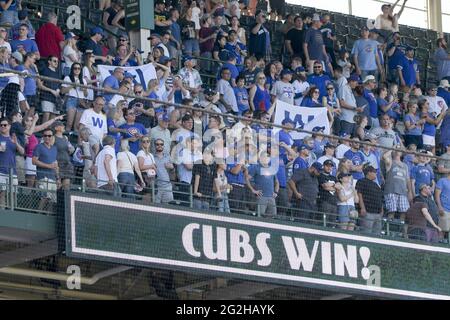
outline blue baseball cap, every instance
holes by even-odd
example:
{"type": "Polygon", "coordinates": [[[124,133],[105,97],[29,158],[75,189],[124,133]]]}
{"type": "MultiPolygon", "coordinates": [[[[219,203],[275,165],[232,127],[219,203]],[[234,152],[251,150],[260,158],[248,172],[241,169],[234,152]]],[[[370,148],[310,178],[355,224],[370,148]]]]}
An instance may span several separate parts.
{"type": "Polygon", "coordinates": [[[158,117],[159,122],[160,121],[169,122],[169,117],[166,113],[162,113],[164,114],[160,114],[158,117]]]}
{"type": "Polygon", "coordinates": [[[286,69],[283,69],[280,75],[280,77],[284,77],[282,76],[289,74],[293,74],[293,71],[289,69],[285,68],[286,69]]]}
{"type": "Polygon", "coordinates": [[[90,32],[91,36],[95,35],[96,34],[102,34],[100,35],[104,36],[104,32],[102,28],[98,27],[95,27],[91,29],[90,32]]]}
{"type": "Polygon", "coordinates": [[[186,62],[191,60],[195,60],[195,59],[194,57],[189,55],[185,55],[184,57],[183,55],[183,61],[186,62]]]}
{"type": "Polygon", "coordinates": [[[305,144],[301,141],[297,141],[294,145],[294,147],[296,147],[298,151],[308,150],[312,150],[312,148],[305,144]]]}
{"type": "Polygon", "coordinates": [[[356,74],[352,74],[348,80],[348,82],[353,81],[360,82],[361,80],[360,76],[356,74]]]}
{"type": "Polygon", "coordinates": [[[282,121],[282,125],[291,124],[295,125],[294,120],[293,122],[290,118],[286,118],[288,119],[285,119],[282,121]]]}
{"type": "Polygon", "coordinates": [[[350,133],[344,132],[340,134],[339,137],[344,138],[351,135],[350,133]]]}
{"type": "Polygon", "coordinates": [[[300,66],[295,69],[295,73],[305,72],[307,70],[302,66],[300,66]]]}
{"type": "Polygon", "coordinates": [[[325,130],[325,126],[320,127],[318,126],[317,126],[313,128],[312,131],[313,132],[318,132],[323,131],[325,130]]]}
{"type": "Polygon", "coordinates": [[[126,71],[124,73],[124,80],[126,78],[130,78],[134,79],[134,76],[130,73],[126,71]]]}
{"type": "Polygon", "coordinates": [[[322,171],[323,167],[321,163],[317,162],[314,163],[310,166],[315,169],[319,172],[322,171]]]}
{"type": "Polygon", "coordinates": [[[68,40],[73,38],[78,39],[78,35],[77,37],[73,32],[68,32],[65,36],[65,40],[68,40]]]}
{"type": "Polygon", "coordinates": [[[165,64],[170,61],[172,60],[168,57],[166,56],[161,56],[159,59],[159,63],[161,64],[165,64]]]}

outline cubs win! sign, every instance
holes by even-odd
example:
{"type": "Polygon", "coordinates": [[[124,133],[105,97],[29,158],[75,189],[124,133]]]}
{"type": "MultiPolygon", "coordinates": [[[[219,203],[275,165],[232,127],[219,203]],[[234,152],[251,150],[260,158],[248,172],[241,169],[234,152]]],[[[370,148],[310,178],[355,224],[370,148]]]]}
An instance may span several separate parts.
{"type": "Polygon", "coordinates": [[[122,199],[118,201],[105,197],[90,197],[80,194],[69,194],[66,201],[66,255],[73,257],[101,260],[130,265],[163,268],[187,272],[198,272],[205,275],[235,278],[289,285],[306,286],[340,290],[368,294],[428,299],[450,299],[450,248],[364,236],[353,233],[337,232],[332,229],[311,228],[299,224],[235,215],[222,215],[169,208],[149,206],[122,199]]]}
{"type": "MultiPolygon", "coordinates": [[[[327,108],[317,108],[301,107],[289,104],[282,101],[278,100],[276,106],[275,119],[274,123],[278,125],[282,125],[283,120],[288,119],[292,120],[295,124],[295,129],[302,129],[311,132],[313,128],[318,127],[325,127],[324,134],[330,134],[330,126],[327,115],[327,108]]],[[[304,138],[308,135],[307,133],[297,132],[291,132],[291,135],[294,140],[300,140],[304,138]]]]}

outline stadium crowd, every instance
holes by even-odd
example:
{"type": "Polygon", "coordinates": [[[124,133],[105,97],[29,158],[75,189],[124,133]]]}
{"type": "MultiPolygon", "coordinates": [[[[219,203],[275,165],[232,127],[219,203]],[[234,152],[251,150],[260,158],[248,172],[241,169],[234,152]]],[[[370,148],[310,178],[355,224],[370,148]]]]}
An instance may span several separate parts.
{"type": "MultiPolygon", "coordinates": [[[[148,202],[189,204],[191,187],[194,208],[207,210],[213,207],[224,213],[256,210],[262,216],[291,215],[304,222],[317,223],[326,212],[328,225],[380,235],[382,218],[406,220],[411,238],[420,237],[437,243],[450,228],[450,117],[449,104],[450,56],[445,38],[438,38],[435,58],[438,68],[439,83],[424,87],[413,48],[403,44],[397,25],[406,0],[398,13],[394,13],[395,6],[384,5],[376,24],[379,29],[362,28],[360,38],[351,49],[339,46],[330,16],[286,16],[281,31],[285,38],[282,57],[272,55],[272,35],[266,24],[268,17],[264,10],[256,10],[255,1],[190,0],[178,1],[155,0],[155,28],[149,38],[152,50],[146,56],[131,43],[124,26],[123,4],[119,1],[100,1],[100,8],[104,10],[103,27],[112,32],[107,35],[101,27],[91,28],[89,39],[81,40],[72,32],[62,33],[54,13],[48,15],[47,22],[35,32],[28,18],[27,10],[12,6],[16,1],[0,1],[2,13],[0,32],[0,112],[0,183],[9,184],[9,169],[13,169],[15,183],[50,191],[68,187],[83,177],[88,186],[128,197],[140,195],[148,202]],[[277,101],[304,108],[326,108],[333,137],[323,138],[325,127],[315,127],[303,140],[294,140],[291,135],[297,124],[286,118],[280,131],[272,127],[277,101]],[[123,68],[140,66],[153,63],[157,78],[141,84],[123,68]],[[97,68],[99,64],[116,66],[110,76],[102,78],[97,68]],[[205,85],[199,73],[217,75],[215,87],[205,85]],[[254,23],[246,28],[240,25],[242,15],[254,15],[254,23]],[[11,70],[27,72],[27,77],[12,75],[11,70]],[[380,147],[368,146],[359,142],[369,142],[380,147]],[[405,154],[406,149],[417,154],[405,154]]],[[[57,201],[53,193],[47,192],[41,203],[57,201]]],[[[271,18],[284,14],[281,0],[271,18]]],[[[6,186],[0,193],[0,204],[4,204],[6,186]]]]}

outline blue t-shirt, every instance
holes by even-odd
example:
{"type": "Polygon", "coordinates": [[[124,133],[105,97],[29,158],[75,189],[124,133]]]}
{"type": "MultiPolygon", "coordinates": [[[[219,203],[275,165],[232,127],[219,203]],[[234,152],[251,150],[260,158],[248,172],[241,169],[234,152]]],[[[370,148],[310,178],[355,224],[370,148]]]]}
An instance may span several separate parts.
{"type": "MultiPolygon", "coordinates": [[[[283,130],[282,130],[278,132],[278,139],[279,143],[284,142],[287,146],[292,147],[294,141],[290,133],[283,130]]],[[[281,147],[279,149],[279,157],[285,159],[283,160],[287,161],[287,153],[285,149],[281,147]]]]}
{"type": "MultiPolygon", "coordinates": [[[[33,157],[37,157],[39,161],[40,161],[46,164],[51,164],[57,161],[57,147],[54,145],[49,148],[42,143],[35,148],[33,153],[33,157]]],[[[37,172],[36,176],[38,180],[46,178],[56,181],[56,169],[50,169],[39,167],[37,167],[37,172]]]]}
{"type": "Polygon", "coordinates": [[[360,69],[364,71],[368,71],[377,70],[378,68],[376,61],[376,58],[378,46],[378,42],[370,39],[365,40],[361,39],[356,41],[353,47],[352,51],[352,55],[356,55],[358,57],[358,61],[360,69]]]}
{"type": "Polygon", "coordinates": [[[120,151],[121,137],[121,133],[118,132],[114,133],[110,132],[109,129],[110,128],[117,128],[116,124],[114,123],[113,119],[108,118],[107,121],[108,131],[108,135],[114,137],[116,142],[115,145],[115,150],[116,154],[120,151]]]}
{"type": "MultiPolygon", "coordinates": [[[[7,73],[10,71],[7,69],[12,69],[12,68],[8,63],[2,64],[0,62],[0,73],[7,73]]],[[[9,78],[7,77],[1,77],[0,80],[0,88],[5,88],[9,81],[9,78]]]]}
{"type": "MultiPolygon", "coordinates": [[[[133,138],[136,134],[147,135],[147,131],[144,126],[140,123],[134,123],[133,125],[125,124],[122,125],[118,128],[122,129],[126,129],[128,133],[123,133],[121,134],[123,139],[128,139],[133,138]]],[[[140,141],[138,140],[134,142],[129,141],[130,152],[131,152],[136,155],[139,151],[140,147],[139,149],[140,141]]]]}
{"type": "Polygon", "coordinates": [[[27,39],[23,40],[14,40],[10,42],[12,52],[18,51],[19,49],[23,48],[27,53],[34,52],[39,52],[38,46],[37,45],[35,41],[30,39],[27,39]]]}
{"type": "Polygon", "coordinates": [[[273,172],[273,168],[269,167],[266,168],[261,166],[260,164],[256,164],[250,166],[248,170],[249,176],[253,177],[253,181],[255,186],[255,190],[261,190],[263,194],[263,197],[273,197],[275,189],[275,176],[276,172],[273,172]]]}
{"type": "Polygon", "coordinates": [[[411,171],[411,179],[415,179],[415,194],[419,194],[420,193],[419,186],[424,183],[430,186],[431,186],[432,181],[434,178],[434,173],[432,169],[429,165],[424,165],[418,164],[413,167],[411,171]]]}
{"type": "MultiPolygon", "coordinates": [[[[3,10],[3,9],[0,5],[0,12],[7,11],[17,11],[18,7],[17,2],[16,0],[13,0],[10,6],[7,10],[3,10]]],[[[0,2],[1,3],[5,4],[9,1],[3,0],[1,1],[0,2]]]]}
{"type": "MultiPolygon", "coordinates": [[[[118,90],[119,88],[119,82],[117,78],[112,75],[106,78],[103,83],[103,87],[107,86],[108,85],[111,89],[118,90]]],[[[111,100],[114,95],[115,94],[107,94],[106,91],[103,95],[107,104],[111,100]]]]}
{"type": "Polygon", "coordinates": [[[310,85],[311,86],[315,86],[319,89],[320,93],[320,99],[322,99],[322,97],[327,95],[327,90],[326,88],[328,84],[332,83],[332,81],[328,74],[317,75],[313,74],[307,77],[307,81],[310,85]]]}
{"type": "Polygon", "coordinates": [[[249,109],[249,97],[248,92],[246,88],[240,88],[236,87],[234,88],[233,88],[235,95],[240,115],[241,114],[245,111],[249,109]]]}
{"type": "Polygon", "coordinates": [[[245,185],[245,178],[244,174],[242,170],[236,175],[232,174],[231,171],[233,169],[238,165],[234,164],[229,164],[228,163],[226,172],[227,179],[229,184],[234,184],[245,185]]]}
{"type": "MultiPolygon", "coordinates": [[[[127,60],[127,61],[123,67],[134,67],[138,66],[138,65],[137,61],[131,58],[127,60]]],[[[113,61],[113,66],[120,66],[120,62],[123,60],[118,56],[116,56],[113,61]]]]}
{"type": "MultiPolygon", "coordinates": [[[[404,118],[404,122],[410,121],[409,122],[412,124],[416,124],[420,119],[418,115],[417,114],[414,116],[410,114],[406,114],[404,118]]],[[[413,129],[409,130],[405,128],[405,134],[408,135],[422,135],[422,131],[420,127],[414,127],[413,129]]]]}
{"type": "Polygon", "coordinates": [[[307,160],[306,160],[301,157],[297,157],[293,164],[293,172],[295,175],[295,172],[299,170],[308,168],[309,166],[307,160]]]}
{"type": "Polygon", "coordinates": [[[323,41],[322,32],[313,28],[311,28],[306,31],[305,35],[304,42],[308,44],[308,51],[310,58],[310,60],[316,60],[325,61],[326,57],[324,56],[323,49],[324,43],[323,41]]]}
{"type": "Polygon", "coordinates": [[[324,106],[317,102],[315,102],[311,99],[313,98],[307,97],[305,97],[302,101],[301,105],[302,107],[319,108],[324,106]]]}
{"type": "Polygon", "coordinates": [[[419,71],[419,69],[418,62],[414,59],[411,60],[405,57],[402,57],[398,66],[398,67],[402,72],[403,77],[405,82],[407,86],[411,87],[417,83],[416,79],[416,75],[419,71]]]}
{"type": "MultiPolygon", "coordinates": [[[[26,96],[33,96],[37,94],[37,85],[36,78],[32,77],[26,77],[24,80],[24,89],[23,94],[26,96]]],[[[21,71],[26,71],[30,73],[32,75],[37,75],[37,74],[33,68],[29,69],[27,69],[22,65],[16,66],[16,70],[21,71]]]]}
{"type": "Polygon", "coordinates": [[[378,116],[378,111],[377,98],[376,100],[374,93],[369,90],[365,88],[363,92],[363,97],[367,100],[369,109],[369,113],[372,118],[377,118],[378,116]]]}
{"type": "MultiPolygon", "coordinates": [[[[405,56],[406,46],[401,44],[397,46],[394,52],[394,53],[389,59],[388,65],[390,70],[395,70],[401,61],[401,59],[405,56]]],[[[387,51],[391,50],[394,46],[394,43],[388,44],[387,51]]]]}
{"type": "Polygon", "coordinates": [[[10,168],[14,168],[13,169],[14,174],[16,174],[16,157],[15,159],[16,151],[16,145],[12,142],[10,137],[5,137],[1,135],[0,136],[0,143],[4,143],[6,144],[6,148],[5,152],[0,152],[0,173],[3,174],[9,174],[9,173],[10,168]]]}
{"type": "Polygon", "coordinates": [[[437,182],[436,187],[437,189],[441,190],[440,200],[443,207],[446,211],[450,211],[450,179],[448,178],[442,178],[437,182]]]}
{"type": "Polygon", "coordinates": [[[239,75],[239,71],[237,67],[233,64],[227,62],[225,63],[224,63],[222,68],[219,71],[217,76],[217,80],[220,80],[221,78],[221,73],[223,68],[227,68],[230,70],[231,74],[231,79],[237,80],[236,79],[239,75]]]}
{"type": "MultiPolygon", "coordinates": [[[[426,122],[425,122],[422,133],[423,135],[434,136],[436,135],[436,125],[426,122]]],[[[436,117],[434,114],[430,113],[428,113],[428,116],[434,120],[436,117]]]]}
{"type": "MultiPolygon", "coordinates": [[[[344,157],[350,160],[351,160],[353,165],[358,166],[362,165],[364,162],[364,158],[363,154],[359,151],[357,151],[355,152],[350,149],[344,155],[344,157]]],[[[364,174],[361,172],[353,172],[352,174],[354,179],[357,180],[363,179],[364,178],[364,174]]]]}
{"type": "Polygon", "coordinates": [[[237,47],[238,47],[242,50],[246,50],[246,48],[244,44],[238,43],[235,45],[232,44],[227,42],[224,48],[230,52],[235,58],[236,56],[236,63],[237,65],[241,65],[243,63],[241,54],[239,52],[238,54],[237,47]]]}
{"type": "Polygon", "coordinates": [[[450,107],[450,91],[443,89],[445,88],[439,87],[438,90],[437,96],[442,97],[445,101],[448,107],[449,105],[450,107]]]}

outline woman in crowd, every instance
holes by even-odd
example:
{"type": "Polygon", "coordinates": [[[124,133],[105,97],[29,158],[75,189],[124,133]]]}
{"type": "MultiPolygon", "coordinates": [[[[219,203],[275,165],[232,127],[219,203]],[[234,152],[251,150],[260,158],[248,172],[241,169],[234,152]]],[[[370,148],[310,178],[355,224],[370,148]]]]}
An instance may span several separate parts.
{"type": "Polygon", "coordinates": [[[151,194],[152,196],[152,189],[156,176],[156,163],[154,157],[150,152],[151,148],[150,144],[151,140],[149,136],[145,136],[140,140],[141,146],[141,150],[137,154],[138,165],[140,169],[143,174],[143,177],[146,187],[144,190],[144,201],[148,202],[152,202],[151,194]]]}
{"type": "Polygon", "coordinates": [[[265,85],[266,83],[266,78],[263,72],[259,72],[256,77],[256,82],[254,86],[250,89],[249,96],[249,101],[250,107],[252,111],[258,113],[264,111],[268,111],[271,107],[271,98],[270,94],[265,85]]]}
{"type": "Polygon", "coordinates": [[[335,122],[339,122],[339,118],[341,114],[341,109],[339,100],[335,91],[335,89],[332,83],[329,83],[326,88],[327,90],[327,95],[322,98],[322,102],[323,106],[327,108],[328,112],[328,115],[331,127],[336,127],[340,128],[340,124],[335,124],[335,122]]]}
{"type": "Polygon", "coordinates": [[[118,181],[120,185],[121,190],[125,197],[130,197],[134,198],[136,181],[135,176],[135,172],[139,179],[140,185],[145,188],[145,183],[141,173],[137,157],[133,153],[129,151],[129,144],[127,139],[123,139],[121,142],[121,151],[117,155],[117,165],[118,181]]]}
{"type": "Polygon", "coordinates": [[[441,112],[439,116],[437,117],[432,113],[429,112],[429,108],[430,106],[428,100],[421,100],[418,104],[420,111],[420,115],[421,119],[425,120],[423,127],[423,145],[428,147],[433,152],[431,153],[435,154],[435,148],[436,144],[435,139],[437,126],[439,126],[445,116],[445,112],[441,112]]]}
{"type": "Polygon", "coordinates": [[[236,16],[232,16],[231,19],[231,24],[230,29],[236,31],[238,38],[238,42],[243,43],[241,44],[246,45],[246,33],[244,28],[240,27],[240,23],[238,17],[236,16]]]}
{"type": "Polygon", "coordinates": [[[77,45],[77,41],[78,37],[77,37],[71,32],[69,32],[65,37],[64,47],[63,52],[63,58],[65,63],[63,71],[63,76],[68,76],[70,73],[71,67],[74,62],[82,63],[81,62],[81,53],[78,49],[77,45]]]}
{"type": "Polygon", "coordinates": [[[277,71],[276,67],[274,63],[271,62],[267,64],[265,68],[264,73],[266,77],[266,86],[269,91],[273,90],[272,89],[273,84],[278,80],[277,71]]]}
{"type": "Polygon", "coordinates": [[[34,114],[34,110],[35,111],[38,104],[37,85],[37,81],[35,76],[39,74],[36,65],[36,55],[31,52],[24,55],[24,61],[23,65],[19,65],[16,69],[19,71],[24,71],[28,72],[29,76],[24,79],[24,84],[23,93],[28,103],[30,110],[30,114],[34,114]]]}
{"type": "Polygon", "coordinates": [[[353,231],[355,227],[356,221],[354,214],[356,213],[355,204],[359,202],[357,193],[354,186],[353,186],[351,173],[341,173],[338,175],[338,179],[342,186],[343,187],[337,190],[338,196],[338,218],[341,230],[346,230],[353,231]]]}
{"type": "Polygon", "coordinates": [[[24,79],[14,76],[9,79],[8,83],[5,88],[1,91],[0,100],[0,113],[1,117],[9,117],[15,112],[19,112],[31,114],[29,105],[22,91],[24,84],[24,79]]]}
{"type": "Polygon", "coordinates": [[[304,98],[302,102],[301,106],[314,108],[323,107],[322,103],[320,101],[320,92],[318,88],[314,86],[311,86],[307,94],[304,98]]]}
{"type": "Polygon", "coordinates": [[[186,10],[184,17],[181,19],[180,24],[183,43],[184,50],[182,51],[186,54],[191,56],[193,55],[198,57],[200,53],[199,43],[198,30],[195,29],[195,23],[192,16],[192,9],[191,7],[186,10]]]}
{"type": "Polygon", "coordinates": [[[351,171],[353,164],[351,160],[346,158],[345,158],[340,159],[340,160],[337,172],[337,175],[344,174],[351,174],[351,171]]]}
{"type": "Polygon", "coordinates": [[[356,115],[355,117],[355,121],[357,125],[356,127],[354,136],[359,138],[360,141],[364,141],[366,138],[366,136],[369,132],[369,130],[367,130],[368,122],[368,117],[364,115],[356,115]]]}
{"type": "Polygon", "coordinates": [[[388,4],[382,4],[382,13],[376,19],[375,24],[375,28],[392,32],[399,32],[399,20],[402,14],[406,4],[408,0],[404,0],[403,5],[398,13],[394,14],[394,10],[400,1],[401,0],[397,0],[394,5],[388,4]]]}
{"type": "Polygon", "coordinates": [[[122,100],[117,103],[117,108],[111,108],[108,113],[107,117],[108,135],[114,137],[116,142],[115,147],[116,154],[120,151],[120,147],[121,133],[127,133],[126,129],[120,129],[119,127],[125,123],[123,116],[123,107],[126,103],[126,100],[122,100]]]}
{"type": "Polygon", "coordinates": [[[67,132],[71,132],[73,128],[78,131],[79,122],[82,114],[85,109],[89,108],[88,97],[88,90],[85,88],[81,88],[76,85],[87,85],[86,81],[83,77],[81,71],[81,64],[77,62],[72,64],[71,70],[69,76],[64,77],[64,81],[73,83],[75,85],[61,84],[61,93],[67,95],[66,106],[67,117],[66,130],[67,132]]]}
{"type": "Polygon", "coordinates": [[[408,108],[408,113],[406,114],[404,119],[405,123],[405,143],[406,147],[411,144],[415,144],[418,149],[422,149],[423,145],[423,141],[422,136],[423,126],[426,121],[425,119],[420,119],[418,111],[418,106],[414,101],[410,101],[407,106],[408,108]]]}
{"type": "Polygon", "coordinates": [[[57,149],[57,159],[59,171],[59,175],[61,180],[61,184],[64,189],[68,189],[70,186],[70,180],[74,175],[74,170],[73,166],[71,162],[71,156],[75,150],[71,143],[68,140],[67,136],[64,136],[65,125],[60,121],[56,121],[53,126],[55,134],[54,135],[54,144],[57,149]]]}
{"type": "MultiPolygon", "coordinates": [[[[86,82],[87,85],[91,86],[98,87],[98,84],[102,82],[100,78],[100,73],[99,73],[95,64],[95,56],[92,51],[87,50],[84,56],[84,66],[82,72],[83,77],[86,82]]],[[[88,89],[88,93],[87,100],[92,101],[94,100],[94,92],[92,89],[88,89]]]]}

